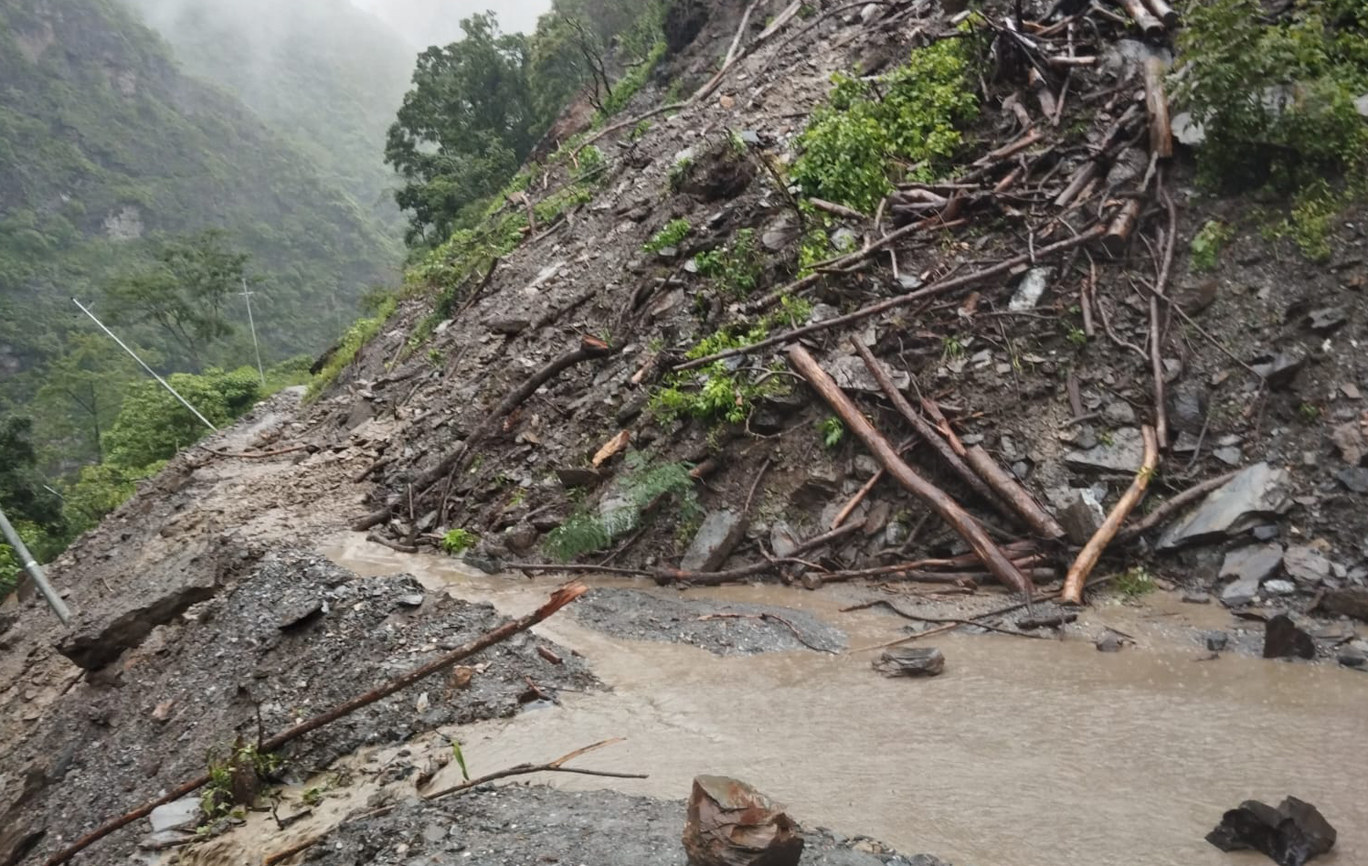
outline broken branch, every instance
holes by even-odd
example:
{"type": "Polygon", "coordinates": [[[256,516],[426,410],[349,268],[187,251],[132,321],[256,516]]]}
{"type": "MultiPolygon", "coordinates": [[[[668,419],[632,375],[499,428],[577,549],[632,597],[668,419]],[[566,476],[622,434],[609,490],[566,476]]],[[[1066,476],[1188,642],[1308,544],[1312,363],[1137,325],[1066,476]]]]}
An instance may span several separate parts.
{"type": "MultiPolygon", "coordinates": [[[[671,369],[678,371],[699,367],[723,358],[753,353],[763,348],[789,342],[812,333],[853,323],[883,312],[1008,272],[1019,265],[1034,262],[1046,256],[1082,245],[1102,235],[1107,229],[1099,224],[1079,234],[1039,249],[1010,258],[993,266],[958,277],[939,281],[923,288],[864,307],[851,313],[793,329],[743,347],[728,350],[675,365],[671,369]]],[[[873,243],[871,247],[880,246],[905,230],[900,229],[873,243]]]]}
{"type": "Polygon", "coordinates": [[[495,780],[512,776],[544,772],[559,772],[618,778],[649,778],[644,774],[638,774],[573,768],[562,766],[576,758],[596,749],[623,741],[624,738],[612,738],[572,751],[551,762],[536,765],[525,763],[490,773],[448,788],[422,795],[424,800],[432,800],[463,792],[495,780]]]}
{"type": "Polygon", "coordinates": [[[988,569],[1005,585],[1030,596],[1033,586],[992,541],[971,515],[949,496],[916,473],[864,416],[830,376],[802,346],[793,346],[787,351],[791,366],[808,381],[884,467],[886,471],[906,489],[929,506],[968,543],[988,569]]]}
{"type": "Polygon", "coordinates": [[[1089,540],[1068,571],[1061,595],[1061,603],[1082,604],[1082,591],[1085,582],[1103,552],[1115,537],[1126,518],[1143,497],[1151,479],[1158,461],[1158,444],[1154,429],[1147,424],[1142,427],[1144,453],[1142,464],[1131,485],[1113,508],[1102,525],[1089,540]]]}

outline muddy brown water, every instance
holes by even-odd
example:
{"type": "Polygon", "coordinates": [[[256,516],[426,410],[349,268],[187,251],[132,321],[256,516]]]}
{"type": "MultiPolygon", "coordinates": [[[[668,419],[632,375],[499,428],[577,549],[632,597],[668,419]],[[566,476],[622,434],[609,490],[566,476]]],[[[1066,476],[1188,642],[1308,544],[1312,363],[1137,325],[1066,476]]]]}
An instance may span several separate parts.
{"type": "MultiPolygon", "coordinates": [[[[611,737],[628,739],[581,761],[581,766],[649,773],[645,781],[551,775],[545,783],[571,790],[611,789],[666,798],[684,797],[695,774],[718,773],[744,778],[786,804],[798,820],[879,839],[907,852],[928,852],[964,866],[1251,864],[1268,861],[1260,855],[1219,853],[1202,839],[1224,810],[1249,797],[1276,802],[1289,792],[1318,805],[1340,833],[1337,849],[1318,863],[1368,864],[1368,763],[1368,677],[1340,669],[1231,657],[1197,663],[1198,651],[1169,642],[1104,655],[1085,642],[940,635],[933,640],[947,655],[947,673],[931,680],[888,680],[871,671],[868,652],[829,656],[807,651],[724,658],[685,644],[617,639],[583,628],[561,613],[537,631],[583,654],[612,692],[562,695],[561,705],[450,732],[461,739],[473,775],[526,761],[541,763],[581,746],[611,737]]],[[[329,552],[337,562],[362,574],[414,573],[428,584],[518,615],[536,606],[556,580],[474,576],[436,558],[403,555],[349,539],[329,552]]],[[[903,621],[871,611],[840,613],[837,594],[760,586],[710,589],[696,596],[805,609],[843,630],[856,649],[896,638],[903,621]]]]}

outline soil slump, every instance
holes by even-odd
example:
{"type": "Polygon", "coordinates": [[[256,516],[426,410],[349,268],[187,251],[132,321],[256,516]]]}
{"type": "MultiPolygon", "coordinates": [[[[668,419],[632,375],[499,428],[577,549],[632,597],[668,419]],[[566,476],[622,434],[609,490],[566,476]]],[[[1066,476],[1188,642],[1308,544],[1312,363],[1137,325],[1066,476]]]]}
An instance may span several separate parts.
{"type": "MultiPolygon", "coordinates": [[[[565,791],[609,787],[628,793],[676,799],[698,773],[724,773],[745,779],[788,805],[798,820],[869,835],[905,851],[926,851],[956,863],[1031,866],[1042,864],[1232,864],[1240,860],[1211,848],[1202,838],[1230,806],[1250,797],[1278,799],[1289,793],[1316,804],[1341,831],[1339,846],[1322,862],[1346,864],[1368,861],[1368,804],[1361,798],[1363,721],[1368,685],[1360,674],[1336,669],[1235,657],[1199,662],[1200,651],[1161,643],[1119,653],[1100,654],[1087,642],[941,635],[934,639],[948,659],[945,675],[930,681],[888,681],[872,671],[864,647],[898,637],[901,621],[875,611],[838,612],[845,601],[834,591],[811,593],[767,585],[691,592],[689,599],[798,608],[846,631],[853,654],[832,655],[803,650],[723,657],[689,645],[620,639],[592,631],[569,617],[556,617],[537,630],[582,654],[612,693],[564,695],[562,707],[459,729],[473,774],[529,760],[539,762],[600,739],[623,735],[629,739],[584,764],[651,774],[641,781],[567,777],[546,780],[565,791]]],[[[364,574],[408,571],[466,598],[490,601],[509,612],[525,609],[555,581],[466,576],[440,562],[354,545],[336,552],[339,563],[364,574]]]]}

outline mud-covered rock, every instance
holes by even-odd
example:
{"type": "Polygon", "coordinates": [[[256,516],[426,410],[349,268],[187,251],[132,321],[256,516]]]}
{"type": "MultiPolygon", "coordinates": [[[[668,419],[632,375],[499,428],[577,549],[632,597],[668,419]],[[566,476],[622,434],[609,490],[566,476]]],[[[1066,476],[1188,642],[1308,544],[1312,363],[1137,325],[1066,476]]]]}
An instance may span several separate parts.
{"type": "Polygon", "coordinates": [[[1260,801],[1250,800],[1224,814],[1219,825],[1206,836],[1208,842],[1225,852],[1252,849],[1265,854],[1280,866],[1299,866],[1333,848],[1337,838],[1337,832],[1314,806],[1290,795],[1276,809],[1260,801]]]}
{"type": "Polygon", "coordinates": [[[1188,544],[1218,539],[1240,533],[1269,518],[1286,512],[1291,506],[1291,479],[1287,470],[1274,468],[1263,462],[1248,467],[1221,487],[1207,495],[1197,507],[1172,525],[1161,537],[1157,546],[1161,549],[1175,548],[1188,544]]]}

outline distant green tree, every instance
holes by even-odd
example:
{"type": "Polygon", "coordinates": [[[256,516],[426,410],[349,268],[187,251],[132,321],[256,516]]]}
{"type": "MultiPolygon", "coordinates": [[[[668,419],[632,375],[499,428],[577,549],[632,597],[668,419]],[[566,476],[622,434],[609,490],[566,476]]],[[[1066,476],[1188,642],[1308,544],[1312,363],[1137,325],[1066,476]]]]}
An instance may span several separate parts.
{"type": "Polygon", "coordinates": [[[181,352],[196,370],[202,369],[203,352],[214,342],[234,332],[224,309],[231,296],[240,290],[249,255],[231,249],[224,232],[209,230],[188,237],[165,240],[158,245],[153,262],[147,269],[120,277],[107,288],[106,295],[112,306],[114,323],[151,323],[181,352]]]}
{"type": "Polygon", "coordinates": [[[522,34],[500,34],[494,12],[471,16],[460,23],[466,37],[445,47],[433,46],[419,55],[412,85],[387,136],[386,160],[398,171],[406,185],[396,193],[396,201],[410,216],[409,241],[444,240],[459,223],[464,208],[497,192],[531,151],[541,130],[529,83],[529,44],[522,34]]]}
{"type": "MultiPolygon", "coordinates": [[[[45,561],[60,551],[66,530],[61,499],[46,489],[34,471],[36,453],[31,440],[32,426],[30,419],[12,417],[0,422],[0,505],[35,557],[45,561]]],[[[18,582],[22,566],[12,549],[0,537],[0,599],[8,594],[18,582]]]]}
{"type": "MultiPolygon", "coordinates": [[[[209,432],[199,420],[155,382],[147,381],[134,386],[125,398],[118,416],[105,437],[107,464],[119,470],[136,473],[172,457],[179,449],[195,442],[209,432]]],[[[253,369],[245,367],[234,371],[208,370],[203,375],[177,374],[168,377],[168,382],[192,405],[215,425],[226,424],[250,409],[261,395],[260,375],[253,369]]]]}
{"type": "MultiPolygon", "coordinates": [[[[33,404],[37,426],[48,441],[42,455],[51,458],[54,451],[69,460],[103,460],[103,436],[117,417],[124,394],[130,385],[144,375],[135,363],[102,334],[76,333],[68,336],[63,353],[49,363],[33,404]]],[[[145,352],[144,359],[156,364],[156,356],[145,352]]]]}

